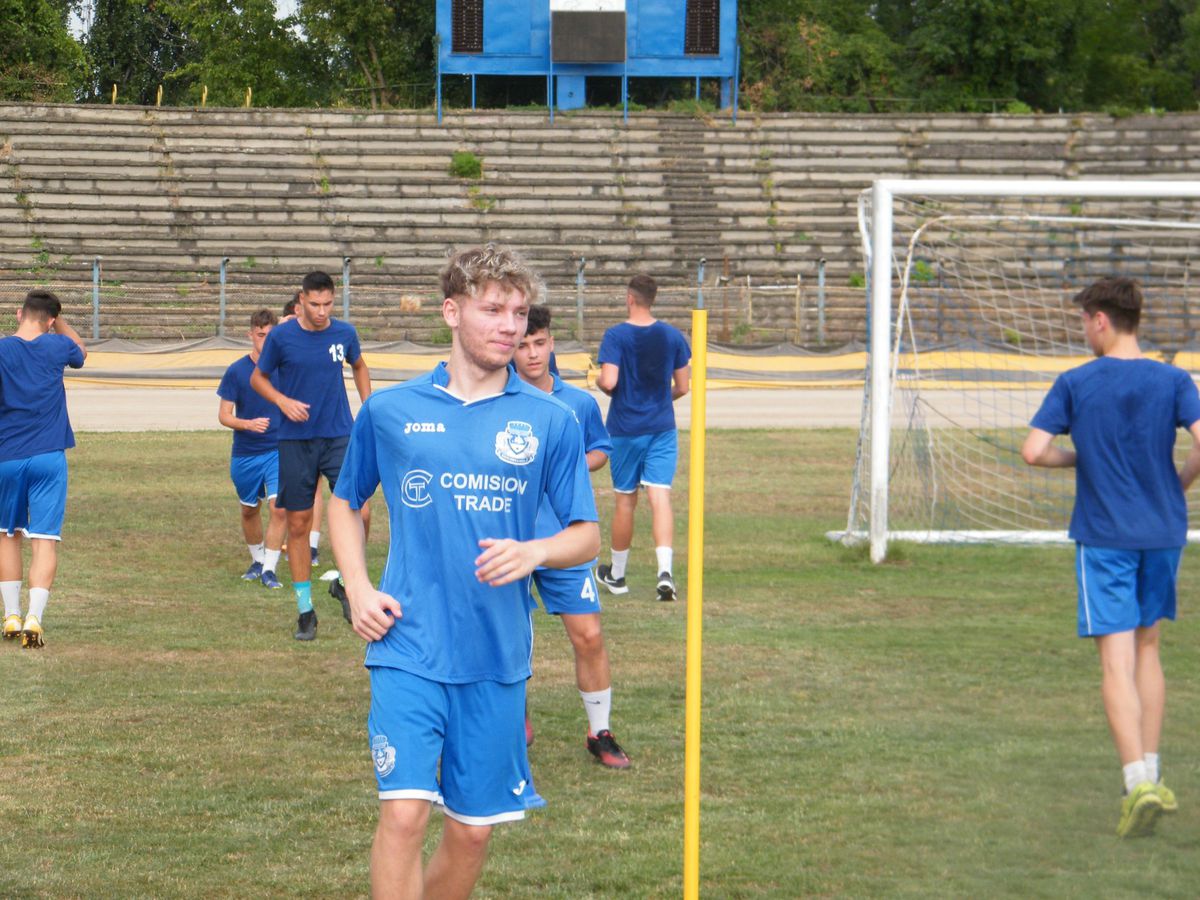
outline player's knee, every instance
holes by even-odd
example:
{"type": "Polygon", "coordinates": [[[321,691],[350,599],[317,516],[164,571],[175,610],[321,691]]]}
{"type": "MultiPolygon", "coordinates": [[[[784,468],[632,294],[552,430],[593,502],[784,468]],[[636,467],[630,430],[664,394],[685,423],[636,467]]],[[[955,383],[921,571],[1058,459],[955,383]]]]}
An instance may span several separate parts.
{"type": "Polygon", "coordinates": [[[247,506],[243,504],[240,508],[241,510],[241,518],[245,521],[252,521],[259,515],[259,509],[258,505],[252,506],[247,506]]]}
{"type": "Polygon", "coordinates": [[[429,814],[429,805],[421,802],[391,801],[382,801],[380,808],[378,828],[380,839],[394,847],[423,842],[429,814]]]}
{"type": "Polygon", "coordinates": [[[462,853],[476,858],[486,854],[492,831],[492,826],[469,825],[447,818],[445,836],[447,840],[452,842],[457,850],[462,853]]]}
{"type": "Polygon", "coordinates": [[[604,643],[602,631],[598,622],[588,622],[574,627],[568,632],[571,642],[576,654],[587,657],[592,657],[598,655],[604,651],[604,643]]]}

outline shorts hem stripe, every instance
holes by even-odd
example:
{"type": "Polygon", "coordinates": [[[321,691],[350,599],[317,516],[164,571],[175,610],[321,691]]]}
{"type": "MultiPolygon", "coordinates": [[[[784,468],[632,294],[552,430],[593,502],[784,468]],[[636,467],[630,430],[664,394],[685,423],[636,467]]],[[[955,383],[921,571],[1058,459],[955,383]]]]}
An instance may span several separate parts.
{"type": "Polygon", "coordinates": [[[441,796],[438,792],[419,789],[400,789],[396,790],[382,790],[378,792],[379,800],[389,800],[406,799],[425,800],[439,804],[443,802],[441,796]]]}
{"type": "Polygon", "coordinates": [[[525,819],[525,810],[520,810],[500,813],[489,816],[469,816],[452,811],[448,807],[444,807],[445,815],[463,824],[475,826],[486,826],[525,819]]]}

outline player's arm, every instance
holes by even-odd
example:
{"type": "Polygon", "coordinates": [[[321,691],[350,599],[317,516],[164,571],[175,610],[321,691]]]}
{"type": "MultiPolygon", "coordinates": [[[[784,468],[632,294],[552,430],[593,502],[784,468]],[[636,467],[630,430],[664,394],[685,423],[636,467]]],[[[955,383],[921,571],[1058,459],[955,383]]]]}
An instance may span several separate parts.
{"type": "Polygon", "coordinates": [[[672,401],[677,400],[687,394],[690,389],[690,366],[684,366],[675,370],[673,374],[672,397],[672,401]]]}
{"type": "Polygon", "coordinates": [[[86,359],[87,354],[87,349],[82,339],[78,333],[69,323],[64,317],[60,315],[54,319],[53,330],[55,333],[63,335],[67,337],[77,345],[86,359]]]}
{"type": "Polygon", "coordinates": [[[1055,435],[1038,428],[1032,428],[1029,433],[1022,447],[1021,452],[1022,459],[1029,465],[1049,468],[1072,467],[1076,464],[1076,452],[1053,445],[1055,435]]]}
{"type": "Polygon", "coordinates": [[[596,380],[596,385],[601,391],[610,396],[615,389],[618,381],[619,374],[619,370],[618,366],[612,363],[602,363],[600,372],[596,380]]]}
{"type": "Polygon", "coordinates": [[[371,393],[371,383],[369,370],[364,357],[360,354],[356,360],[351,363],[352,375],[360,400],[365,400],[371,393]]]}
{"type": "Polygon", "coordinates": [[[1179,477],[1184,491],[1188,490],[1200,474],[1200,419],[1191,425],[1188,430],[1192,437],[1193,443],[1187,458],[1179,473],[1179,477]]]}
{"type": "Polygon", "coordinates": [[[593,450],[586,453],[586,461],[589,472],[593,472],[602,468],[608,462],[608,454],[602,450],[593,450]]]}
{"type": "Polygon", "coordinates": [[[352,509],[348,501],[334,494],[329,501],[327,512],[331,544],[350,607],[353,630],[361,637],[369,641],[380,640],[402,614],[401,606],[396,599],[375,589],[369,578],[365,556],[366,539],[361,509],[352,509]]]}
{"type": "Polygon", "coordinates": [[[289,420],[297,422],[307,421],[309,417],[309,404],[287,397],[272,384],[268,376],[260,369],[256,367],[253,371],[250,378],[250,385],[262,397],[277,406],[289,420]]]}
{"type": "Polygon", "coordinates": [[[221,425],[234,430],[251,431],[261,433],[266,432],[270,426],[270,418],[243,419],[235,416],[235,401],[221,399],[219,408],[218,419],[221,425]]]}
{"type": "Polygon", "coordinates": [[[575,521],[552,537],[521,542],[510,539],[484,539],[478,542],[483,551],[475,560],[477,579],[492,586],[502,586],[526,577],[540,566],[552,568],[567,568],[589,562],[599,554],[600,536],[598,524],[592,521],[575,521]]]}

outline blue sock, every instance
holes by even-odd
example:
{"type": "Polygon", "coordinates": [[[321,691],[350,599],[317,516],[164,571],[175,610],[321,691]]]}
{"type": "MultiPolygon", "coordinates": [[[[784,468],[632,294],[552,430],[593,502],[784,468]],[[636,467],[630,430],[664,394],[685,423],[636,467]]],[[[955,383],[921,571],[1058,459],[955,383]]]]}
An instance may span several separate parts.
{"type": "Polygon", "coordinates": [[[311,582],[302,582],[293,584],[299,613],[302,614],[313,610],[313,606],[311,596],[311,582]]]}

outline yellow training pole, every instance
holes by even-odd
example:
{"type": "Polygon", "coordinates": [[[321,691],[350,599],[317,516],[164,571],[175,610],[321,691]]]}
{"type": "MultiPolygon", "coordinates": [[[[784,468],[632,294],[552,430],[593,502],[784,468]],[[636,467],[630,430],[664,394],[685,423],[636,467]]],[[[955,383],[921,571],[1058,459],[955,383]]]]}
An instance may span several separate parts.
{"type": "Polygon", "coordinates": [[[699,896],[700,755],[702,659],[703,541],[704,507],[704,470],[706,427],[707,310],[697,309],[692,314],[691,407],[690,442],[687,611],[684,850],[683,895],[686,900],[696,900],[699,896]]]}

